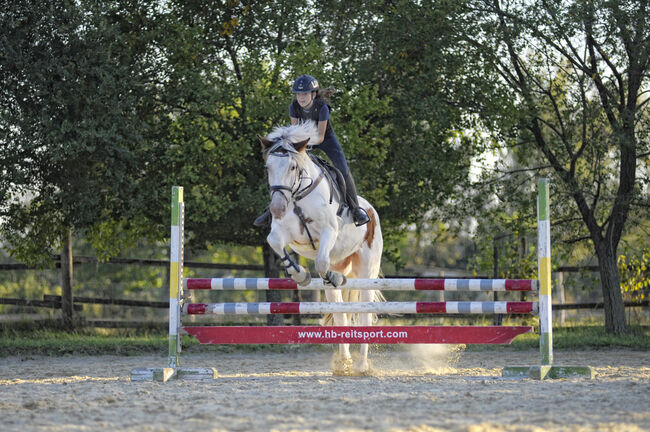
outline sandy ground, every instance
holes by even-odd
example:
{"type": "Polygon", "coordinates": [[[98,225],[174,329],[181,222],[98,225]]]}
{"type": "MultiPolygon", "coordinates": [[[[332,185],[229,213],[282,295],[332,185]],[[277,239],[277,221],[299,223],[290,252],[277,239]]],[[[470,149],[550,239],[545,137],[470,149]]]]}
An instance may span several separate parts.
{"type": "Polygon", "coordinates": [[[128,357],[110,356],[45,358],[0,358],[0,431],[366,431],[370,430],[423,432],[440,431],[650,431],[650,353],[630,351],[555,352],[555,365],[592,365],[597,373],[594,380],[568,379],[541,382],[528,379],[502,379],[499,369],[506,365],[538,365],[538,351],[502,351],[449,353],[439,346],[419,346],[414,350],[384,351],[378,346],[371,353],[374,371],[372,377],[334,377],[330,371],[330,352],[291,349],[287,352],[221,353],[184,354],[184,365],[189,367],[210,366],[219,369],[220,379],[210,382],[171,381],[165,384],[150,382],[131,382],[129,376],[132,367],[163,367],[167,359],[156,356],[128,357]]]}

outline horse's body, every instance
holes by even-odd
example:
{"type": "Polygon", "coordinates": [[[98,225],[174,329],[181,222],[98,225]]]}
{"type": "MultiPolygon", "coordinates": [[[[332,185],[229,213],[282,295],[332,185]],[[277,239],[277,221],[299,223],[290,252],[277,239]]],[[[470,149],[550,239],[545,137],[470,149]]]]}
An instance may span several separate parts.
{"type": "MultiPolygon", "coordinates": [[[[360,227],[356,227],[348,210],[337,216],[340,203],[337,193],[333,193],[328,182],[324,179],[321,167],[314,163],[306,152],[306,143],[317,142],[318,134],[316,127],[307,122],[297,125],[277,128],[265,138],[260,137],[263,148],[271,193],[270,209],[272,216],[271,231],[267,238],[268,243],[280,257],[289,275],[302,286],[310,283],[310,272],[291,260],[285,249],[287,245],[298,254],[314,261],[316,272],[333,287],[324,291],[328,302],[354,301],[372,302],[384,299],[378,291],[368,290],[354,291],[334,289],[345,283],[345,277],[376,278],[379,274],[383,242],[379,220],[376,211],[365,199],[359,197],[359,204],[367,211],[371,222],[360,227]]],[[[337,372],[345,372],[349,367],[351,360],[348,344],[340,344],[339,351],[341,364],[334,367],[337,372]]],[[[360,356],[355,366],[355,373],[366,373],[369,367],[367,359],[368,346],[364,344],[361,348],[360,356]]],[[[339,326],[351,325],[351,318],[346,314],[333,314],[333,324],[339,326]]],[[[359,314],[358,325],[372,325],[373,314],[359,314]]]]}

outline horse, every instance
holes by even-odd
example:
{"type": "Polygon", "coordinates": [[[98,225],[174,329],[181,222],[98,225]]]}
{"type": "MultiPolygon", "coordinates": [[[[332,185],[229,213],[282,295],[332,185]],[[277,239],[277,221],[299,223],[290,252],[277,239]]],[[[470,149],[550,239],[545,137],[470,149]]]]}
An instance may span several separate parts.
{"type": "MultiPolygon", "coordinates": [[[[295,125],[277,127],[265,137],[259,136],[268,179],[270,194],[271,229],[266,239],[269,245],[280,258],[282,266],[290,277],[303,287],[311,282],[310,272],[290,257],[286,250],[287,246],[301,256],[313,261],[315,269],[328,287],[325,292],[327,302],[359,301],[366,302],[386,300],[378,290],[346,290],[336,289],[345,284],[347,278],[378,278],[383,247],[383,241],[378,214],[368,201],[358,196],[359,205],[369,214],[370,223],[356,227],[349,210],[340,211],[344,194],[337,194],[328,181],[323,181],[327,176],[321,165],[314,162],[307,150],[309,142],[318,143],[318,130],[310,121],[295,125]]],[[[334,361],[334,373],[364,375],[369,372],[368,345],[362,343],[357,361],[352,360],[348,344],[339,344],[338,356],[334,361]]],[[[324,325],[346,326],[352,324],[370,326],[375,319],[375,314],[363,313],[353,316],[342,312],[324,316],[324,325]]]]}

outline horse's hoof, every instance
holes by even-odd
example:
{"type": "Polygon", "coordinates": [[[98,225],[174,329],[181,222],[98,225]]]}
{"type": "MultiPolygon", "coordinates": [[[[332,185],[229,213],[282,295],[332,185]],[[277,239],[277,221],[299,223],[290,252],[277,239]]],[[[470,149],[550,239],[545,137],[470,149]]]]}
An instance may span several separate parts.
{"type": "Polygon", "coordinates": [[[336,353],[332,362],[332,371],[333,375],[340,376],[352,376],[352,368],[353,362],[351,358],[340,358],[336,353]]]}
{"type": "Polygon", "coordinates": [[[341,273],[332,271],[328,271],[323,279],[326,285],[329,285],[337,288],[347,283],[347,278],[341,273]]]}
{"type": "Polygon", "coordinates": [[[304,286],[302,287],[309,285],[311,282],[311,275],[309,271],[305,271],[305,278],[301,281],[295,281],[297,282],[299,286],[304,286]]]}
{"type": "Polygon", "coordinates": [[[364,363],[366,364],[356,364],[353,370],[352,373],[354,376],[369,376],[372,374],[370,366],[368,362],[364,363]]]}

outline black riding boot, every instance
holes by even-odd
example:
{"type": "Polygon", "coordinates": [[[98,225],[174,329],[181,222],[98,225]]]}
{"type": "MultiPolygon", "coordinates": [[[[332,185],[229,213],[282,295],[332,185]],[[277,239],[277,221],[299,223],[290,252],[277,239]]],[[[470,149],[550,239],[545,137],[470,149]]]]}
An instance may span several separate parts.
{"type": "Polygon", "coordinates": [[[269,208],[266,208],[263,214],[256,218],[254,222],[253,223],[254,226],[259,227],[266,227],[270,226],[272,218],[271,215],[269,208]]]}
{"type": "Polygon", "coordinates": [[[349,206],[352,213],[352,216],[356,226],[361,226],[368,223],[370,219],[366,211],[359,206],[356,189],[356,186],[350,172],[344,173],[346,185],[346,200],[349,206]]]}

